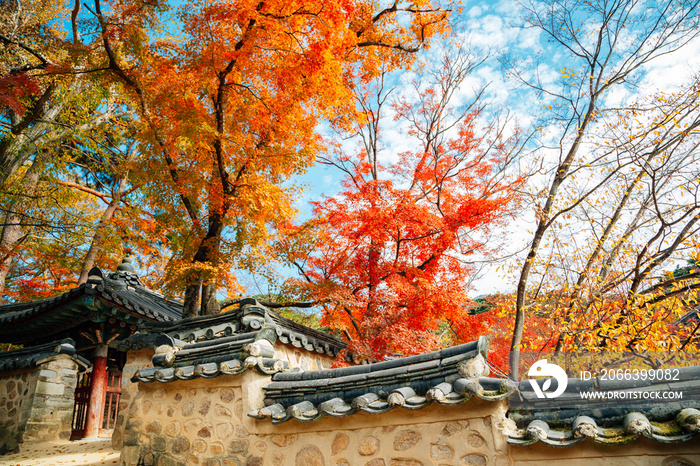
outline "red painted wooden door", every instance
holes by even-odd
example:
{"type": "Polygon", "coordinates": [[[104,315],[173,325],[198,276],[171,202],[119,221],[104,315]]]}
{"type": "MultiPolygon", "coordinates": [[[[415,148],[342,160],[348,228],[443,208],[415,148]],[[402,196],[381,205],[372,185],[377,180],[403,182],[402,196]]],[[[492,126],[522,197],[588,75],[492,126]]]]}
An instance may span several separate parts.
{"type": "Polygon", "coordinates": [[[111,437],[113,431],[116,423],[119,407],[119,403],[121,392],[121,382],[122,372],[115,370],[108,370],[106,392],[104,397],[105,401],[99,437],[111,437]]]}
{"type": "Polygon", "coordinates": [[[75,392],[75,400],[72,424],[71,440],[84,438],[86,423],[86,416],[89,399],[91,380],[91,372],[86,372],[78,374],[78,380],[75,392]]]}
{"type": "MultiPolygon", "coordinates": [[[[116,423],[119,407],[119,402],[121,394],[121,382],[122,372],[115,370],[108,370],[104,397],[105,403],[102,412],[102,417],[98,437],[111,437],[116,423]]],[[[78,375],[78,381],[75,393],[75,402],[73,415],[71,440],[80,439],[84,438],[87,418],[87,408],[90,398],[91,372],[86,372],[78,375]]]]}

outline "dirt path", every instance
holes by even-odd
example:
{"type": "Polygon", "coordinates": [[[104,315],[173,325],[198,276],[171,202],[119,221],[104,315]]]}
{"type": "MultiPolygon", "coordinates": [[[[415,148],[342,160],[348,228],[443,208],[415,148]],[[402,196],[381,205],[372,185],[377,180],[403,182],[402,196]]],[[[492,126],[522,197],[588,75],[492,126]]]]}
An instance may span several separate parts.
{"type": "Polygon", "coordinates": [[[0,466],[42,466],[65,465],[85,465],[90,466],[115,465],[119,463],[119,452],[112,449],[111,439],[96,439],[98,440],[63,441],[29,444],[20,444],[20,453],[0,456],[0,466]]]}

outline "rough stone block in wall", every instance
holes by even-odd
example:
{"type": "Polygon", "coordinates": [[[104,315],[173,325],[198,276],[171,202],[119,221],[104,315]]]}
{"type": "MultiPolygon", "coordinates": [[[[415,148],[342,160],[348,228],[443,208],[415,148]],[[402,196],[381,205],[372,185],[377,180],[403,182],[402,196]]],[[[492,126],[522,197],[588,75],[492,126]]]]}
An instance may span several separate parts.
{"type": "Polygon", "coordinates": [[[78,365],[74,359],[66,355],[56,355],[45,360],[35,368],[13,373],[0,375],[0,453],[16,450],[19,442],[39,440],[49,440],[69,437],[72,417],[74,391],[77,380],[78,365]],[[72,372],[74,376],[67,376],[65,371],[72,372]]]}
{"type": "Polygon", "coordinates": [[[65,386],[60,383],[55,383],[38,380],[36,388],[36,395],[60,396],[64,395],[65,391],[65,386]]]}
{"type": "MultiPolygon", "coordinates": [[[[121,460],[125,465],[160,464],[310,466],[316,465],[407,466],[450,464],[508,464],[508,458],[500,455],[491,418],[497,410],[495,405],[477,402],[469,409],[457,410],[439,406],[431,406],[417,412],[398,410],[379,416],[360,414],[340,419],[329,418],[311,423],[290,422],[275,426],[268,421],[256,421],[245,414],[251,409],[249,392],[255,392],[264,382],[251,389],[245,384],[228,386],[235,378],[218,377],[214,379],[163,385],[143,384],[131,406],[125,426],[121,460]]],[[[247,380],[254,381],[252,374],[247,380]]]]}
{"type": "Polygon", "coordinates": [[[40,370],[39,373],[40,380],[46,380],[43,378],[50,379],[54,378],[58,375],[55,371],[49,370],[40,370]]]}
{"type": "Polygon", "coordinates": [[[132,383],[130,379],[138,369],[152,366],[151,362],[154,351],[146,348],[138,351],[129,351],[127,354],[127,359],[122,370],[122,388],[119,405],[119,412],[112,438],[112,444],[115,449],[121,449],[124,444],[125,437],[124,433],[127,417],[125,413],[129,413],[130,407],[138,392],[138,384],[132,383]]]}

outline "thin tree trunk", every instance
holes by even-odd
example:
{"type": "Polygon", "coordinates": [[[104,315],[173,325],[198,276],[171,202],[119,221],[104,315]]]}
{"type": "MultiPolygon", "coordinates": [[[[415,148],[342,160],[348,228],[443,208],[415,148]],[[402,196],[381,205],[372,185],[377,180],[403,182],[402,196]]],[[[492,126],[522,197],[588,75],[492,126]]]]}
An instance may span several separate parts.
{"type": "Polygon", "coordinates": [[[509,361],[511,378],[518,379],[519,369],[520,352],[525,322],[525,296],[530,273],[533,263],[536,258],[540,244],[550,224],[551,215],[559,188],[569,174],[570,168],[580,148],[586,128],[593,117],[595,106],[595,98],[591,98],[587,112],[582,124],[564,160],[559,166],[552,182],[546,202],[539,216],[537,227],[532,241],[530,250],[523,266],[517,286],[516,313],[511,350],[509,361]]]}
{"type": "Polygon", "coordinates": [[[43,165],[41,156],[37,156],[31,166],[27,171],[24,176],[21,184],[22,194],[16,196],[6,215],[4,225],[0,234],[0,296],[4,295],[5,281],[9,271],[18,245],[27,238],[22,236],[22,222],[25,215],[24,213],[31,203],[31,198],[36,192],[41,172],[40,167],[43,165]]]}
{"type": "MultiPolygon", "coordinates": [[[[645,175],[645,171],[641,171],[633,182],[625,189],[625,193],[618,204],[614,213],[610,219],[587,262],[579,276],[571,297],[569,299],[569,305],[564,318],[565,323],[569,318],[580,296],[582,288],[589,275],[591,269],[603,250],[604,246],[621,216],[624,208],[629,200],[635,186],[645,175]]],[[[565,332],[560,332],[555,350],[555,355],[559,355],[563,350],[565,332]]]]}
{"type": "Polygon", "coordinates": [[[90,247],[83,261],[81,272],[78,281],[78,285],[82,284],[87,282],[89,271],[94,267],[97,254],[101,251],[105,230],[110,222],[119,205],[122,196],[126,189],[127,181],[126,175],[119,181],[119,185],[113,196],[111,201],[103,213],[98,223],[93,236],[90,247]]]}

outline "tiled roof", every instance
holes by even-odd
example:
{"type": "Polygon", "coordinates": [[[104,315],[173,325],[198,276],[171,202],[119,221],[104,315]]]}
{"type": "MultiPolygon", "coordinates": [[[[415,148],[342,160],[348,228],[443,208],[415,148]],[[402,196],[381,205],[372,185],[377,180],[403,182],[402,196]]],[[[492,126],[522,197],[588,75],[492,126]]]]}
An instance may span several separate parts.
{"type": "MultiPolygon", "coordinates": [[[[695,436],[700,428],[700,411],[693,408],[685,408],[678,411],[675,416],[665,421],[652,421],[643,413],[636,411],[631,411],[615,424],[608,427],[602,427],[594,418],[587,416],[577,416],[571,423],[562,425],[558,424],[551,426],[547,422],[538,420],[531,421],[526,427],[510,434],[508,440],[508,444],[520,446],[530,445],[539,441],[550,446],[559,447],[567,447],[575,445],[584,441],[588,438],[597,443],[604,444],[624,444],[643,436],[664,443],[677,443],[689,440],[695,436]]],[[[609,420],[604,424],[610,424],[609,420]]]]}
{"type": "Polygon", "coordinates": [[[675,326],[686,324],[690,324],[697,323],[700,318],[700,306],[694,306],[691,310],[687,311],[684,315],[677,319],[673,324],[675,326]]]}
{"type": "Polygon", "coordinates": [[[566,391],[557,398],[537,399],[528,380],[521,382],[519,388],[519,399],[512,399],[508,417],[516,423],[518,429],[509,434],[508,443],[512,445],[529,445],[539,441],[550,446],[563,447],[575,445],[588,438],[597,443],[606,444],[617,444],[626,443],[642,436],[664,443],[683,442],[695,436],[700,430],[700,372],[700,367],[685,367],[670,372],[672,380],[607,380],[598,376],[587,380],[569,379],[566,391]],[[682,392],[682,399],[665,399],[663,393],[682,392]]]}
{"type": "Polygon", "coordinates": [[[130,349],[134,350],[149,347],[155,348],[156,335],[164,334],[175,340],[186,342],[218,341],[223,338],[267,328],[274,330],[277,341],[310,351],[335,357],[343,349],[347,347],[346,342],[324,333],[296,323],[266,308],[252,298],[242,300],[239,308],[212,316],[202,316],[184,319],[173,322],[153,322],[143,323],[138,334],[121,342],[118,348],[124,351],[130,349]]]}
{"type": "MultiPolygon", "coordinates": [[[[153,360],[154,367],[137,370],[132,382],[166,382],[239,374],[251,368],[273,377],[265,388],[265,406],[248,414],[253,418],[270,420],[275,424],[290,420],[313,421],[325,416],[342,417],[361,411],[373,414],[385,413],[397,407],[412,410],[421,409],[434,402],[448,406],[462,404],[474,395],[485,400],[494,401],[510,398],[509,418],[517,427],[508,434],[508,442],[513,445],[529,445],[539,441],[549,445],[563,447],[574,445],[588,438],[602,444],[619,444],[644,436],[663,442],[680,442],[692,438],[700,429],[700,383],[700,367],[679,369],[677,380],[666,382],[614,381],[569,379],[567,391],[558,398],[537,400],[528,380],[518,384],[502,378],[489,378],[486,362],[487,344],[484,339],[435,352],[364,365],[304,372],[290,368],[287,362],[275,359],[274,342],[286,335],[286,343],[331,354],[320,342],[336,343],[332,338],[301,326],[293,326],[253,300],[248,300],[237,310],[215,316],[193,318],[171,323],[149,323],[142,326],[144,332],[121,342],[132,349],[150,347],[157,348],[153,360]],[[618,399],[581,400],[580,391],[609,392],[614,390],[656,391],[683,390],[683,400],[653,402],[643,398],[637,403],[621,404],[618,399]]],[[[345,344],[330,347],[336,352],[345,344]]]]}
{"type": "Polygon", "coordinates": [[[35,366],[37,362],[55,355],[64,354],[78,358],[87,368],[91,365],[89,361],[82,357],[76,355],[75,342],[71,339],[64,339],[64,340],[52,342],[40,345],[0,353],[0,373],[4,373],[18,370],[31,368],[35,366]]]}
{"type": "Polygon", "coordinates": [[[188,380],[198,377],[210,378],[222,375],[236,375],[252,368],[269,375],[290,369],[289,363],[275,358],[274,343],[279,342],[333,357],[348,346],[346,342],[283,318],[252,299],[243,299],[238,309],[211,316],[202,316],[185,319],[170,323],[143,323],[138,334],[120,342],[118,348],[123,351],[148,347],[157,349],[153,359],[153,368],[145,368],[136,372],[132,380],[136,382],[169,382],[179,380],[188,380]]]}
{"type": "Polygon", "coordinates": [[[182,317],[182,305],[144,287],[126,259],[116,272],[111,273],[104,277],[98,268],[93,269],[87,282],[57,297],[22,303],[18,303],[0,306],[0,342],[24,343],[35,341],[40,334],[44,339],[59,332],[76,326],[88,320],[97,321],[101,319],[98,315],[118,318],[126,324],[133,325],[142,321],[174,321],[182,317]]]}
{"type": "Polygon", "coordinates": [[[499,400],[508,396],[517,387],[507,380],[484,377],[487,372],[485,361],[487,341],[483,337],[477,341],[429,353],[371,364],[334,369],[304,372],[281,372],[274,375],[271,383],[264,387],[266,407],[250,412],[249,416],[260,419],[270,418],[275,425],[293,418],[302,421],[314,421],[324,416],[343,417],[361,411],[376,414],[384,413],[398,406],[413,410],[423,408],[434,401],[444,405],[454,405],[463,403],[473,395],[486,400],[499,400]]]}
{"type": "Polygon", "coordinates": [[[163,334],[156,338],[157,349],[153,357],[153,367],[138,370],[132,378],[132,382],[169,382],[179,380],[190,380],[198,377],[211,378],[221,375],[238,375],[251,368],[256,368],[259,372],[270,375],[290,368],[288,362],[274,358],[275,352],[273,345],[276,336],[272,330],[266,329],[206,341],[189,343],[177,340],[163,334]]]}

